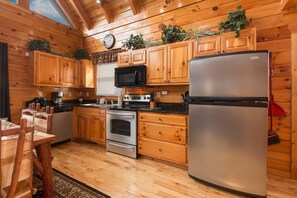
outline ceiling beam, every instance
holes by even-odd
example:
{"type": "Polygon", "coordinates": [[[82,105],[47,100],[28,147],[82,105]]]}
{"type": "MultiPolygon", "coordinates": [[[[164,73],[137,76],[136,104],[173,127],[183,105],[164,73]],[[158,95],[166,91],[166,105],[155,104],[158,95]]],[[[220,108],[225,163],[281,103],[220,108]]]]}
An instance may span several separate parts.
{"type": "Polygon", "coordinates": [[[71,0],[72,3],[77,13],[86,26],[89,31],[92,27],[92,24],[90,19],[87,14],[83,6],[79,0],[71,0]]]}
{"type": "Polygon", "coordinates": [[[30,1],[28,0],[18,0],[18,4],[22,7],[28,9],[30,9],[30,1]]]}
{"type": "Polygon", "coordinates": [[[107,4],[108,3],[105,3],[104,1],[100,3],[100,6],[102,10],[103,14],[105,17],[108,23],[111,23],[112,21],[112,17],[110,9],[107,4]]]}
{"type": "Polygon", "coordinates": [[[138,14],[140,11],[140,1],[138,0],[128,0],[129,3],[131,8],[134,15],[138,14]]]}
{"type": "Polygon", "coordinates": [[[283,10],[288,10],[294,8],[296,8],[297,6],[297,0],[281,0],[282,11],[283,10]]]}
{"type": "Polygon", "coordinates": [[[72,11],[69,5],[70,4],[67,4],[66,0],[57,0],[57,2],[60,6],[61,8],[64,12],[67,17],[75,28],[78,29],[80,28],[80,24],[77,18],[73,12],[72,11]]]}

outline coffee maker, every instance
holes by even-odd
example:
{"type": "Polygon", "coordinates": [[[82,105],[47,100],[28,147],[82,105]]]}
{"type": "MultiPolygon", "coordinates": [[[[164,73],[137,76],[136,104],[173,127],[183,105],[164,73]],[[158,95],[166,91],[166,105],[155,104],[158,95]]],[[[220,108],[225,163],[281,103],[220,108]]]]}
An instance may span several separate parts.
{"type": "Polygon", "coordinates": [[[63,100],[62,99],[64,95],[65,94],[61,91],[62,92],[52,92],[52,100],[55,105],[59,105],[59,106],[63,104],[63,100]]]}

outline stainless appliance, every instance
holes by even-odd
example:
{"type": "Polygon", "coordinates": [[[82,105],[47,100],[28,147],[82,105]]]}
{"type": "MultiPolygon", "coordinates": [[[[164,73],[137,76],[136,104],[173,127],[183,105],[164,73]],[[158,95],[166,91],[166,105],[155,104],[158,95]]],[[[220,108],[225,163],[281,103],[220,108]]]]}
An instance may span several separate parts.
{"type": "Polygon", "coordinates": [[[124,103],[122,107],[114,107],[106,111],[106,146],[107,150],[113,152],[134,158],[137,158],[137,109],[142,108],[149,108],[150,95],[125,95],[123,99],[124,103]]]}
{"type": "Polygon", "coordinates": [[[266,51],[250,51],[246,52],[227,54],[222,54],[214,56],[192,59],[190,64],[189,111],[189,129],[188,144],[189,142],[188,163],[189,167],[188,172],[190,176],[199,180],[221,187],[255,196],[266,196],[267,157],[268,93],[269,63],[269,53],[266,51]]]}
{"type": "Polygon", "coordinates": [[[62,105],[63,104],[63,100],[62,99],[64,95],[65,94],[61,91],[62,92],[52,92],[52,100],[54,103],[54,104],[58,105],[62,105]]]}
{"type": "Polygon", "coordinates": [[[57,143],[69,140],[72,138],[72,115],[73,107],[64,105],[65,106],[54,106],[53,123],[53,125],[52,134],[56,135],[56,140],[52,143],[57,143]]]}
{"type": "Polygon", "coordinates": [[[115,68],[115,86],[118,87],[142,87],[146,85],[146,66],[144,65],[139,65],[141,66],[137,66],[125,67],[115,68]]]}

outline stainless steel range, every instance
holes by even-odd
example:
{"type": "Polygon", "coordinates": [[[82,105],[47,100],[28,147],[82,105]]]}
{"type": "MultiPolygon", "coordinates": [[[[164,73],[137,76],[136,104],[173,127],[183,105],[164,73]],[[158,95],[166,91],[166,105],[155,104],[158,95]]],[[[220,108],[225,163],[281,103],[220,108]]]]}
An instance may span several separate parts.
{"type": "Polygon", "coordinates": [[[145,108],[149,108],[150,95],[125,95],[123,101],[124,102],[123,107],[115,107],[107,110],[106,117],[106,140],[107,138],[106,144],[107,150],[113,152],[137,159],[137,110],[145,108]]]}

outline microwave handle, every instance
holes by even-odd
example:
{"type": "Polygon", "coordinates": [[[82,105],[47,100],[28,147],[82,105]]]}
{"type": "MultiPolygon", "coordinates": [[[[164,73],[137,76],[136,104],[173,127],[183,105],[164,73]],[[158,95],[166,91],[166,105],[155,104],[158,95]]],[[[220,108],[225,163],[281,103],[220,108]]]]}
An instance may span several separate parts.
{"type": "Polygon", "coordinates": [[[138,74],[137,76],[138,72],[136,69],[135,74],[135,81],[137,85],[138,79],[138,74]]]}

